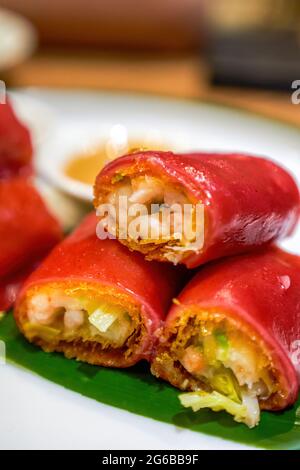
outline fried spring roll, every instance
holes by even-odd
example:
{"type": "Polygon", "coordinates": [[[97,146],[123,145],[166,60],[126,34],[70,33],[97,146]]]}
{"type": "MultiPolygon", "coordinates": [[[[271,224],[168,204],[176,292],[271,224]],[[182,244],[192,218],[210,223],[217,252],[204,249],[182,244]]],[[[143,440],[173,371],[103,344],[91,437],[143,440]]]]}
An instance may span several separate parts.
{"type": "Polygon", "coordinates": [[[17,289],[20,284],[22,279],[27,275],[38,260],[45,256],[62,237],[61,229],[58,223],[48,211],[43,201],[33,186],[27,181],[22,178],[14,178],[0,181],[0,311],[8,309],[15,299],[17,289]]]}
{"type": "Polygon", "coordinates": [[[62,351],[66,356],[94,364],[115,367],[128,367],[143,359],[149,359],[157,337],[157,333],[182,280],[182,270],[176,270],[173,266],[146,261],[140,253],[132,253],[115,240],[99,240],[96,235],[97,220],[95,214],[90,214],[74,233],[57,246],[26,283],[17,302],[15,313],[15,317],[20,329],[29,340],[40,346],[46,351],[62,351]]]}
{"type": "Polygon", "coordinates": [[[33,152],[31,138],[28,129],[19,121],[14,112],[10,103],[8,102],[5,104],[0,104],[0,179],[2,179],[18,175],[19,176],[24,176],[30,174],[32,169],[31,166],[32,154],[33,152]]]}
{"type": "Polygon", "coordinates": [[[214,263],[204,268],[188,283],[169,312],[152,367],[153,374],[164,379],[185,392],[179,397],[183,406],[190,407],[195,411],[208,407],[216,411],[224,410],[233,415],[236,421],[245,422],[250,428],[259,422],[260,409],[271,410],[282,410],[295,402],[299,391],[300,363],[299,349],[300,329],[300,258],[273,247],[251,254],[238,256],[214,263]]]}
{"type": "Polygon", "coordinates": [[[170,152],[147,151],[131,154],[120,158],[107,165],[97,177],[94,190],[95,198],[95,206],[106,230],[111,231],[101,209],[102,205],[111,204],[116,210],[111,225],[120,241],[133,250],[141,251],[148,259],[184,264],[190,269],[213,259],[245,252],[287,235],[291,233],[299,217],[299,191],[293,179],[286,171],[267,159],[237,154],[174,154],[170,152]],[[190,207],[191,227],[195,226],[196,230],[178,230],[178,213],[183,211],[185,207],[190,207]],[[138,231],[125,233],[121,226],[121,218],[126,210],[128,225],[137,224],[142,228],[138,231]],[[149,213],[140,215],[131,210],[136,203],[145,205],[149,213]],[[196,218],[200,203],[203,208],[204,223],[197,225],[196,218]],[[159,217],[150,210],[153,204],[159,207],[159,217]],[[127,205],[125,209],[120,202],[125,198],[127,205]]]}

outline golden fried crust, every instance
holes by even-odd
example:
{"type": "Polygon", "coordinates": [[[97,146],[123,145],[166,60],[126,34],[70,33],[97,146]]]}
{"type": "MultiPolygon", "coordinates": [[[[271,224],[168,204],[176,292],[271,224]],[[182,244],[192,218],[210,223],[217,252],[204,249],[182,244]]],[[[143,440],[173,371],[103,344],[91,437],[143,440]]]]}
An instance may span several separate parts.
{"type": "MultiPolygon", "coordinates": [[[[102,343],[79,337],[77,339],[69,340],[64,339],[59,335],[54,337],[53,340],[49,338],[45,339],[42,335],[34,334],[29,335],[25,326],[28,320],[27,315],[27,306],[30,298],[35,294],[39,292],[47,292],[48,286],[41,285],[29,290],[18,306],[14,313],[16,322],[22,334],[32,343],[40,347],[46,352],[62,352],[67,358],[71,358],[91,364],[100,366],[115,367],[121,368],[131,366],[137,362],[137,357],[141,352],[142,346],[147,336],[147,332],[140,315],[139,308],[127,295],[114,290],[106,286],[103,288],[96,286],[97,292],[97,296],[104,296],[106,302],[117,303],[126,307],[135,323],[135,329],[121,348],[112,347],[107,341],[102,343]]],[[[93,295],[94,286],[80,285],[70,282],[64,285],[65,290],[69,291],[81,289],[91,289],[93,295]]],[[[60,283],[54,283],[50,287],[56,286],[61,288],[60,283]]]]}
{"type": "Polygon", "coordinates": [[[166,381],[170,383],[175,387],[183,391],[207,390],[207,385],[192,377],[182,366],[182,365],[171,356],[170,352],[163,348],[154,359],[151,365],[151,371],[153,375],[166,381]]]}
{"type": "MultiPolygon", "coordinates": [[[[94,365],[108,367],[121,368],[125,368],[135,364],[136,363],[134,352],[136,352],[139,342],[136,337],[127,342],[125,347],[117,349],[110,348],[104,349],[101,344],[95,342],[78,340],[70,342],[64,341],[60,341],[57,343],[53,343],[47,342],[40,338],[30,339],[29,341],[40,347],[46,352],[59,352],[64,354],[67,359],[74,359],[94,365]]],[[[27,335],[23,332],[25,336],[27,335]]]]}
{"type": "MultiPolygon", "coordinates": [[[[175,323],[171,327],[166,327],[162,335],[160,343],[157,348],[156,353],[151,365],[151,371],[153,375],[170,383],[177,388],[183,391],[195,391],[202,390],[209,391],[206,384],[189,374],[179,361],[180,351],[192,336],[196,334],[198,329],[200,319],[210,320],[214,318],[207,312],[196,312],[192,308],[185,310],[175,323]]],[[[270,365],[270,372],[276,385],[276,392],[271,395],[267,400],[259,400],[261,410],[279,410],[285,408],[286,398],[284,392],[284,386],[281,382],[281,379],[262,340],[257,338],[257,343],[261,349],[261,355],[265,355],[270,365]]],[[[248,330],[247,335],[253,339],[253,334],[248,330]]],[[[218,315],[218,321],[226,317],[218,315]]],[[[235,325],[242,332],[241,325],[235,325]]]]}
{"type": "Polygon", "coordinates": [[[120,242],[127,247],[130,251],[138,251],[144,255],[146,260],[151,261],[168,262],[164,254],[169,251],[164,249],[165,246],[168,247],[170,246],[170,242],[160,243],[162,242],[156,243],[151,243],[143,244],[137,243],[132,240],[128,239],[119,239],[120,242]]]}

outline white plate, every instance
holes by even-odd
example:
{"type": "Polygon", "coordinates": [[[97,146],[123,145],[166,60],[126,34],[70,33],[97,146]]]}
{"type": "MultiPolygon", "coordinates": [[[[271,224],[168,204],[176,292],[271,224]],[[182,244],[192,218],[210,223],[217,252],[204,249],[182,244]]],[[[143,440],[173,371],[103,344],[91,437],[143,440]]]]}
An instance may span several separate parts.
{"type": "Polygon", "coordinates": [[[47,111],[47,119],[51,110],[55,115],[55,123],[47,134],[38,147],[37,166],[38,172],[61,189],[78,198],[92,201],[92,188],[88,185],[79,182],[64,175],[63,169],[67,160],[106,139],[117,127],[126,129],[130,138],[137,141],[150,136],[180,151],[201,149],[206,150],[244,151],[268,156],[294,170],[300,153],[299,131],[287,126],[232,109],[213,105],[194,102],[124,94],[73,92],[59,92],[28,90],[28,92],[16,97],[26,119],[26,108],[22,102],[27,98],[27,113],[29,125],[35,120],[38,125],[46,119],[41,107],[37,110],[37,100],[41,101],[47,111]],[[28,97],[35,98],[35,105],[30,105],[28,97]]]}
{"type": "Polygon", "coordinates": [[[3,71],[19,64],[29,57],[35,49],[37,42],[37,38],[35,30],[29,21],[19,15],[0,7],[0,70],[3,71]]]}
{"type": "MultiPolygon", "coordinates": [[[[56,113],[56,123],[49,132],[44,132],[43,139],[38,139],[38,169],[47,177],[66,191],[76,192],[78,188],[61,179],[61,165],[68,155],[93,139],[98,139],[114,125],[121,124],[134,136],[142,136],[150,130],[178,149],[242,151],[269,156],[290,170],[299,182],[300,170],[300,130],[232,109],[207,104],[122,94],[44,91],[28,90],[14,96],[16,100],[32,102],[29,98],[40,101],[42,105],[56,113]]],[[[137,416],[90,400],[46,381],[28,372],[7,365],[0,367],[0,448],[67,448],[126,449],[130,448],[153,449],[196,449],[245,448],[245,446],[185,430],[137,416]]],[[[299,253],[300,233],[299,228],[294,236],[282,244],[288,249],[299,253]]],[[[82,189],[79,197],[89,199],[92,193],[82,189]]],[[[28,104],[28,122],[33,121],[32,110],[28,104]]],[[[26,112],[22,115],[26,120],[26,112]]]]}

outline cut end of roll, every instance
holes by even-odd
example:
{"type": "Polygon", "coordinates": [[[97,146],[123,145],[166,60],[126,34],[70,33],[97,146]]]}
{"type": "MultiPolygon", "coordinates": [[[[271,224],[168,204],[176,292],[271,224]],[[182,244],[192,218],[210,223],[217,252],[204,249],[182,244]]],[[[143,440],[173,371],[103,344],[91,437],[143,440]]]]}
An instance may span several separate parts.
{"type": "Polygon", "coordinates": [[[245,423],[248,427],[255,427],[259,422],[261,409],[280,409],[285,407],[286,392],[271,356],[267,351],[261,339],[245,330],[232,319],[218,312],[199,311],[196,307],[190,307],[183,310],[177,322],[170,328],[166,328],[151,369],[153,374],[168,381],[173,385],[185,392],[179,396],[180,401],[183,406],[197,412],[203,408],[209,408],[215,411],[225,411],[233,416],[236,421],[245,423]]]}
{"type": "Polygon", "coordinates": [[[183,263],[190,255],[201,252],[204,241],[204,210],[202,205],[193,201],[184,188],[164,178],[142,173],[130,174],[125,171],[121,173],[115,173],[108,186],[102,185],[96,188],[95,204],[99,220],[99,228],[102,233],[110,233],[130,249],[143,253],[148,260],[153,260],[169,262],[174,264],[183,263]],[[107,213],[110,206],[112,211],[107,213]]]}
{"type": "Polygon", "coordinates": [[[141,316],[140,306],[132,301],[128,296],[112,288],[86,283],[77,284],[71,281],[64,283],[49,283],[29,289],[17,308],[15,314],[18,325],[28,340],[40,346],[47,352],[55,351],[62,352],[69,358],[74,358],[98,365],[105,365],[115,367],[125,367],[132,364],[136,356],[139,352],[145,336],[145,329],[141,316]]]}

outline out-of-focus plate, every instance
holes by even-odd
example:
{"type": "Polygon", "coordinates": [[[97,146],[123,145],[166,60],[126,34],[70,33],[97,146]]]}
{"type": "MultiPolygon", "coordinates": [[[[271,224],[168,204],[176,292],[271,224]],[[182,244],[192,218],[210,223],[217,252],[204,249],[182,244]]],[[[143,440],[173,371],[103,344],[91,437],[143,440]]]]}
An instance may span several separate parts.
{"type": "MultiPolygon", "coordinates": [[[[87,201],[92,201],[92,187],[64,175],[64,166],[75,154],[83,152],[90,147],[104,141],[116,126],[120,126],[127,130],[129,137],[138,141],[152,135],[165,146],[180,151],[198,150],[221,151],[240,151],[269,156],[276,161],[294,171],[295,175],[299,175],[295,167],[300,161],[300,134],[298,130],[287,125],[238,110],[200,102],[159,98],[150,96],[127,94],[62,91],[43,91],[31,89],[15,96],[23,111],[23,116],[26,121],[26,107],[23,103],[30,98],[44,105],[45,109],[55,112],[55,120],[50,131],[39,144],[36,159],[37,169],[40,174],[60,189],[77,198],[87,201]]],[[[33,107],[27,105],[27,119],[30,125],[43,121],[44,115],[40,112],[33,114],[33,107]]]]}
{"type": "Polygon", "coordinates": [[[0,72],[8,69],[19,64],[29,57],[35,49],[37,42],[37,36],[34,28],[30,22],[21,16],[5,9],[0,8],[0,72]]]}

